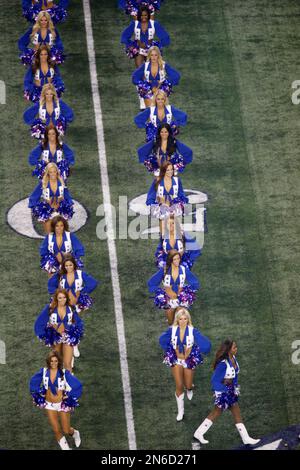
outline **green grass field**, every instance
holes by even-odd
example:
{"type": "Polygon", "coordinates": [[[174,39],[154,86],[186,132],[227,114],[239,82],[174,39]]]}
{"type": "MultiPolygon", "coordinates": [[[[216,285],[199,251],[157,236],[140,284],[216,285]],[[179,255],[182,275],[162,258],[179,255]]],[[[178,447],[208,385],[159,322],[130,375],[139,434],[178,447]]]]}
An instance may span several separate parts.
{"type": "MultiPolygon", "coordinates": [[[[300,366],[291,364],[292,342],[300,338],[299,314],[300,300],[298,285],[300,266],[299,233],[299,107],[291,104],[292,82],[300,78],[300,32],[298,27],[300,11],[297,1],[237,0],[165,0],[158,19],[171,35],[171,46],[165,50],[166,60],[183,75],[170,102],[188,113],[189,122],[178,137],[194,150],[194,160],[182,176],[184,187],[208,193],[207,213],[208,229],[202,256],[193,269],[203,285],[192,311],[193,323],[213,341],[213,353],[221,340],[228,336],[234,337],[239,346],[241,409],[250,434],[262,436],[300,422],[300,366]]],[[[43,413],[33,408],[28,391],[28,380],[43,364],[46,349],[34,337],[33,326],[36,316],[47,302],[47,275],[39,272],[39,241],[17,235],[6,223],[6,213],[17,201],[28,196],[36,184],[27,161],[28,154],[35,144],[22,120],[22,114],[27,105],[22,98],[24,70],[18,61],[17,39],[27,28],[18,0],[1,1],[1,80],[6,82],[7,102],[1,108],[1,231],[0,248],[2,252],[0,338],[7,346],[7,365],[0,365],[0,449],[56,449],[57,445],[43,413]]],[[[86,316],[86,335],[81,345],[81,355],[74,372],[84,383],[84,394],[73,418],[82,435],[82,449],[128,449],[107,243],[96,238],[96,208],[103,203],[82,6],[81,0],[73,0],[69,9],[69,20],[58,28],[69,58],[60,70],[67,88],[63,100],[74,109],[76,118],[67,131],[66,142],[76,153],[76,163],[68,184],[72,196],[88,209],[90,219],[77,235],[86,247],[86,271],[100,280],[101,284],[94,295],[95,306],[86,316]]],[[[154,308],[146,289],[146,280],[155,272],[154,257],[156,242],[152,240],[116,240],[137,443],[138,449],[190,449],[193,432],[212,406],[210,384],[212,353],[195,375],[196,390],[192,402],[186,403],[185,421],[177,424],[173,381],[170,371],[162,364],[158,338],[166,326],[162,313],[154,308]]],[[[152,179],[137,161],[136,148],[143,143],[144,132],[135,128],[132,118],[138,113],[138,101],[131,80],[133,65],[123,52],[118,39],[129,20],[117,9],[115,0],[91,0],[94,35],[112,202],[117,206],[119,195],[132,199],[146,192],[152,179]]],[[[229,413],[210,430],[208,449],[229,449],[241,443],[229,413]]]]}

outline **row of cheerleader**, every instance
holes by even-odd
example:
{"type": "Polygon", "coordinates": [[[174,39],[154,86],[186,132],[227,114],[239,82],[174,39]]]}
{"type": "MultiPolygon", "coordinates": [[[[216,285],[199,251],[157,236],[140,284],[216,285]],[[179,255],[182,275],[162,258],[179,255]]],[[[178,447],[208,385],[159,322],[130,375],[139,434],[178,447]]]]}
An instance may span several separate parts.
{"type": "Polygon", "coordinates": [[[69,228],[69,222],[74,214],[74,201],[68,188],[70,169],[75,163],[74,151],[64,141],[68,124],[74,120],[73,110],[61,99],[65,89],[59,68],[66,58],[62,41],[57,30],[57,24],[65,20],[67,15],[68,0],[61,0],[57,3],[46,0],[22,0],[23,16],[32,24],[26,32],[19,40],[20,58],[26,69],[24,81],[24,98],[32,104],[24,112],[24,122],[30,126],[30,132],[37,144],[29,154],[28,161],[37,184],[29,198],[29,204],[34,222],[42,226],[45,236],[40,248],[40,267],[48,276],[48,288],[49,300],[35,320],[34,331],[36,336],[50,351],[47,356],[46,363],[30,380],[30,391],[34,404],[45,411],[58,444],[62,450],[71,450],[67,437],[72,437],[77,448],[81,443],[80,431],[71,427],[71,414],[78,405],[82,392],[82,382],[73,374],[74,358],[81,355],[78,346],[84,335],[84,323],[82,316],[94,304],[90,295],[96,288],[99,282],[85,271],[84,262],[85,249],[82,243],[69,228]]]}
{"type": "MultiPolygon", "coordinates": [[[[177,406],[177,415],[176,419],[179,423],[184,417],[184,404],[185,392],[188,400],[192,400],[194,392],[194,376],[196,367],[203,363],[203,355],[208,355],[211,350],[211,341],[193,326],[190,311],[201,285],[196,275],[192,272],[194,264],[201,254],[202,249],[193,235],[185,231],[182,223],[189,200],[185,193],[180,176],[193,159],[193,151],[177,138],[181,127],[187,125],[187,114],[169,103],[170,96],[180,81],[180,73],[171,66],[163,57],[163,49],[170,44],[170,36],[156,18],[163,1],[141,0],[119,0],[119,6],[131,19],[129,26],[122,32],[121,41],[128,57],[134,60],[135,69],[132,75],[132,82],[137,90],[140,106],[140,112],[134,119],[135,125],[146,130],[145,143],[138,150],[138,159],[154,178],[147,195],[146,203],[150,208],[150,214],[159,220],[160,240],[155,253],[155,263],[158,270],[148,281],[148,288],[153,297],[155,306],[165,311],[169,328],[159,337],[159,343],[164,352],[163,363],[170,367],[175,381],[175,395],[177,406]]],[[[223,411],[229,409],[232,413],[238,431],[244,444],[256,445],[259,441],[250,437],[243,422],[238,402],[240,391],[238,383],[239,365],[236,358],[237,346],[235,341],[227,339],[221,344],[216,353],[211,381],[213,393],[213,409],[196,430],[193,437],[203,444],[209,443],[203,436],[223,411]]]]}

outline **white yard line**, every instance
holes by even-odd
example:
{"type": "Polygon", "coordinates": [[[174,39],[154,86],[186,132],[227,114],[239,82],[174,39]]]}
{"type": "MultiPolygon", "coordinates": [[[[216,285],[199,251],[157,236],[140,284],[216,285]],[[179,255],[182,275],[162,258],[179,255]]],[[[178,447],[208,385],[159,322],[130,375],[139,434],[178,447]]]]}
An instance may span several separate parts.
{"type": "Polygon", "coordinates": [[[127,428],[129,449],[136,450],[136,440],[133,415],[130,381],[128,365],[124,324],[118,268],[116,248],[114,237],[113,218],[111,208],[111,200],[104,135],[100,96],[96,65],[94,42],[92,25],[90,4],[90,0],[83,0],[84,15],[90,73],[97,136],[101,183],[105,210],[105,217],[108,237],[107,241],[108,245],[110,264],[112,282],[116,323],[119,348],[121,370],[127,428]]]}

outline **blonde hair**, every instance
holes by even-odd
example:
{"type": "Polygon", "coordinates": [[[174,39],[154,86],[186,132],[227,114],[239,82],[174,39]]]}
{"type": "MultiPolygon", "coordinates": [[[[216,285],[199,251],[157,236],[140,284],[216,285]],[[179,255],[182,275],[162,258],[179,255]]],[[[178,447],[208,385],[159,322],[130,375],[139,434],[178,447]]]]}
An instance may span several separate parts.
{"type": "Polygon", "coordinates": [[[158,61],[159,69],[163,69],[165,64],[165,63],[162,58],[160,49],[156,46],[151,46],[148,52],[147,57],[147,61],[151,62],[150,56],[153,51],[156,51],[158,55],[158,61]]]}
{"type": "Polygon", "coordinates": [[[60,174],[60,172],[57,166],[54,162],[50,162],[52,163],[48,163],[45,169],[45,172],[42,181],[42,187],[44,190],[47,186],[50,180],[49,175],[50,170],[53,168],[55,168],[57,172],[57,179],[59,180],[63,187],[65,187],[64,181],[63,180],[60,174]]]}
{"type": "Polygon", "coordinates": [[[179,320],[182,315],[185,315],[187,318],[188,322],[188,326],[192,326],[191,316],[188,310],[184,307],[178,307],[175,312],[174,323],[173,321],[173,326],[178,326],[179,324],[179,320]]]}
{"type": "Polygon", "coordinates": [[[40,99],[40,106],[42,106],[45,104],[46,100],[46,92],[49,90],[51,90],[53,95],[53,100],[56,101],[57,104],[59,101],[56,90],[53,84],[47,83],[49,84],[45,84],[42,89],[40,99]]]}
{"type": "Polygon", "coordinates": [[[38,15],[35,23],[32,29],[32,32],[30,36],[31,41],[33,40],[34,36],[41,28],[41,19],[44,17],[46,17],[48,24],[48,28],[54,39],[56,38],[56,34],[54,25],[50,16],[48,12],[46,11],[41,11],[38,15]]]}
{"type": "Polygon", "coordinates": [[[174,235],[175,239],[181,239],[181,241],[183,237],[182,228],[178,217],[176,217],[172,215],[167,218],[163,220],[163,224],[162,225],[163,231],[162,235],[166,238],[170,236],[170,231],[169,226],[170,228],[170,222],[173,221],[174,223],[174,235]]]}
{"type": "Polygon", "coordinates": [[[168,98],[166,94],[163,90],[158,89],[154,94],[153,99],[153,105],[156,106],[156,100],[158,96],[163,96],[163,97],[165,101],[165,105],[168,105],[168,98]]]}

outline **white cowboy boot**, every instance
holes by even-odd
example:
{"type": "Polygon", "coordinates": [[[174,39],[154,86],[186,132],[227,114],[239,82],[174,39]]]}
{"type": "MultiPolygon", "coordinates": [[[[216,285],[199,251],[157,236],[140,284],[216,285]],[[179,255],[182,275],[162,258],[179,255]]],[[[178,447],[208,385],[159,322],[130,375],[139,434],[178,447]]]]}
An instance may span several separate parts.
{"type": "Polygon", "coordinates": [[[261,439],[254,439],[249,436],[244,424],[242,423],[238,423],[235,425],[239,433],[242,440],[245,445],[247,444],[254,445],[261,441],[259,440],[261,439]]]}
{"type": "Polygon", "coordinates": [[[190,389],[187,389],[186,393],[187,391],[187,396],[188,400],[192,400],[193,396],[193,391],[192,389],[188,390],[190,389]]]}
{"type": "Polygon", "coordinates": [[[203,436],[209,429],[212,425],[213,423],[210,419],[206,418],[197,429],[194,434],[194,437],[200,441],[200,443],[204,444],[208,444],[210,442],[203,438],[203,436]]]}
{"type": "Polygon", "coordinates": [[[71,450],[65,437],[64,435],[58,442],[59,445],[62,450],[71,450]]]}
{"type": "Polygon", "coordinates": [[[178,397],[175,392],[175,395],[177,403],[178,413],[176,419],[177,421],[181,421],[183,419],[184,415],[184,393],[183,393],[178,397]]]}
{"type": "Polygon", "coordinates": [[[72,436],[74,440],[75,444],[75,446],[78,448],[79,447],[81,443],[81,439],[80,434],[78,430],[74,429],[74,432],[72,436]]]}
{"type": "Polygon", "coordinates": [[[73,354],[75,358],[81,357],[80,356],[80,352],[78,346],[79,345],[77,345],[73,347],[73,354]]]}

